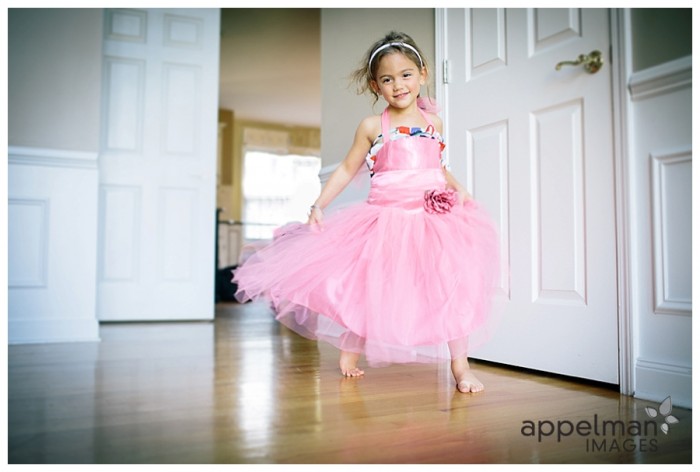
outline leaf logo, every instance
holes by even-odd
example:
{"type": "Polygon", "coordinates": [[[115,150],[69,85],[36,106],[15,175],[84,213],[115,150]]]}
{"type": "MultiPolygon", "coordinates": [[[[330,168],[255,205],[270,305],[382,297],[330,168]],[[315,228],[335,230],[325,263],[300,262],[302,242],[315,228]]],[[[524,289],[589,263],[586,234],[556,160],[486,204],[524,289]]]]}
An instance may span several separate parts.
{"type": "Polygon", "coordinates": [[[661,426],[661,429],[664,434],[668,434],[669,426],[671,424],[676,424],[680,421],[674,416],[670,414],[672,410],[672,405],[671,398],[669,395],[661,404],[660,403],[658,413],[657,410],[651,407],[646,407],[645,411],[648,416],[652,418],[656,418],[659,413],[664,417],[664,422],[661,426]]]}

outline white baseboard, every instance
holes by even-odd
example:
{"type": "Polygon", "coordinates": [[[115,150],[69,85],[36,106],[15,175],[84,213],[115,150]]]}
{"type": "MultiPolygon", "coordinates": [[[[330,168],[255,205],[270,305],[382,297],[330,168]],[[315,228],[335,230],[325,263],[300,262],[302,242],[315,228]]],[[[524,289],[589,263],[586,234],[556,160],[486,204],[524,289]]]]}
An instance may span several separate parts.
{"type": "Polygon", "coordinates": [[[663,401],[666,397],[671,396],[673,405],[686,408],[692,408],[692,368],[642,359],[638,359],[635,366],[636,384],[634,396],[641,399],[659,402],[663,401]]]}

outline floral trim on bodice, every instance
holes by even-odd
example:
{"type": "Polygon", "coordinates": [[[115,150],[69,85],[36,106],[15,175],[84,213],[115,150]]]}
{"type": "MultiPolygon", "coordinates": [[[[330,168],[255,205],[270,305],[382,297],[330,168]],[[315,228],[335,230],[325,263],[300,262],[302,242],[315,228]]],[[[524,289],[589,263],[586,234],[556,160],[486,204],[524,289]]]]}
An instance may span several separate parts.
{"type": "MultiPolygon", "coordinates": [[[[402,126],[395,128],[390,131],[390,141],[404,138],[417,136],[419,137],[438,140],[440,144],[440,162],[443,167],[448,170],[450,169],[446,154],[442,153],[445,147],[444,141],[442,137],[430,124],[427,128],[415,127],[408,127],[402,126]]],[[[374,175],[373,169],[375,164],[377,154],[384,144],[383,134],[380,134],[374,141],[365,159],[367,165],[370,173],[370,177],[374,175]]]]}

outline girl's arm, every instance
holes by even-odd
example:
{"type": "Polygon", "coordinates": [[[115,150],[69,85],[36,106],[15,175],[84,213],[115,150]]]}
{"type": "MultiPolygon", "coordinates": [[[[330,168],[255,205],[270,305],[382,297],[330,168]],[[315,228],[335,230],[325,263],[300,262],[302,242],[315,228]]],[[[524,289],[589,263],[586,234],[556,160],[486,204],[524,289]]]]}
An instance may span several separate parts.
{"type": "Polygon", "coordinates": [[[349,183],[363,164],[367,153],[371,145],[371,140],[372,132],[376,130],[376,117],[370,117],[363,120],[358,127],[356,131],[353,143],[345,158],[333,172],[312,207],[308,221],[309,224],[321,223],[323,216],[323,209],[327,207],[337,195],[341,193],[349,183]]]}
{"type": "Polygon", "coordinates": [[[466,201],[473,199],[470,194],[457,180],[447,169],[444,169],[445,176],[447,183],[447,187],[451,188],[457,192],[459,197],[459,203],[462,204],[466,201]]]}

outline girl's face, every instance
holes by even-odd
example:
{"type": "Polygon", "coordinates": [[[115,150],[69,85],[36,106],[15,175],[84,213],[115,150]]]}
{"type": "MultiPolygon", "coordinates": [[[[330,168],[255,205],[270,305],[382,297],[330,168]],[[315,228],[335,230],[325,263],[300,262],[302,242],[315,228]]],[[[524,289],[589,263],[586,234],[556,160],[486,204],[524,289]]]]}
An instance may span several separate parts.
{"type": "Polygon", "coordinates": [[[420,70],[417,65],[403,54],[399,52],[395,52],[386,55],[381,58],[377,68],[376,79],[371,82],[371,86],[376,93],[380,94],[389,105],[396,108],[404,109],[414,104],[420,92],[420,87],[425,83],[426,77],[426,69],[420,70]]]}

